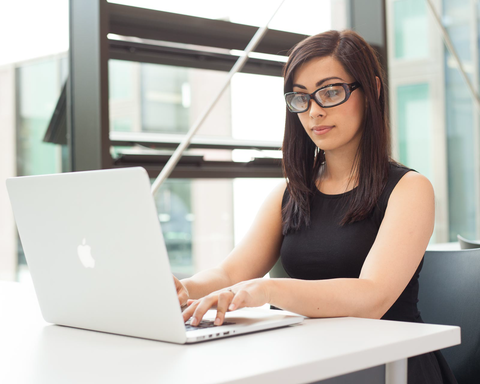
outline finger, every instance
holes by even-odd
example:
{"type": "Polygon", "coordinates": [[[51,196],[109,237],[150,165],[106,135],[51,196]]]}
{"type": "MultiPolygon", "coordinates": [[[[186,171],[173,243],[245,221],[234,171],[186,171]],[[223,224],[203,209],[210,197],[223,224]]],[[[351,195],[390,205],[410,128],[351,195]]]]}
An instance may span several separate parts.
{"type": "Polygon", "coordinates": [[[188,292],[183,284],[173,275],[172,276],[174,280],[176,290],[178,299],[181,307],[187,306],[186,305],[188,298],[189,300],[189,296],[188,292]]]}
{"type": "Polygon", "coordinates": [[[182,307],[187,305],[188,301],[189,300],[188,295],[185,291],[182,291],[178,293],[178,298],[179,302],[182,307]]]}
{"type": "Polygon", "coordinates": [[[216,304],[218,299],[218,295],[208,295],[199,301],[199,304],[197,305],[195,310],[192,316],[191,323],[191,325],[196,326],[203,318],[205,314],[212,306],[216,304]]]}
{"type": "Polygon", "coordinates": [[[248,294],[247,292],[242,290],[242,291],[237,292],[233,298],[233,299],[228,308],[229,311],[231,311],[239,309],[245,307],[247,303],[248,294]]]}
{"type": "Polygon", "coordinates": [[[195,301],[193,301],[183,312],[182,314],[184,322],[191,318],[195,310],[199,303],[199,300],[195,301]]]}
{"type": "Polygon", "coordinates": [[[216,318],[214,322],[214,325],[221,325],[223,322],[225,318],[225,313],[227,312],[229,304],[230,304],[232,300],[234,295],[233,292],[225,291],[220,293],[219,293],[218,297],[216,318]]]}

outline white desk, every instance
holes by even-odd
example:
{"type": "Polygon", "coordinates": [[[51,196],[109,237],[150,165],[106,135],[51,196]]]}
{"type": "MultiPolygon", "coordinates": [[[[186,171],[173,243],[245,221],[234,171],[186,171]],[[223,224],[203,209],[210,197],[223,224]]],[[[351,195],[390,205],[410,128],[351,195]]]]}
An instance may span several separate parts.
{"type": "MultiPolygon", "coordinates": [[[[460,343],[460,329],[456,327],[349,318],[323,319],[308,319],[301,325],[191,345],[178,345],[56,326],[45,323],[41,317],[34,293],[27,287],[14,283],[0,283],[0,383],[117,383],[196,383],[304,383],[322,380],[381,365],[387,364],[387,371],[404,368],[408,357],[455,345],[460,343]]],[[[388,383],[405,383],[401,371],[399,376],[388,379],[388,383]]]]}

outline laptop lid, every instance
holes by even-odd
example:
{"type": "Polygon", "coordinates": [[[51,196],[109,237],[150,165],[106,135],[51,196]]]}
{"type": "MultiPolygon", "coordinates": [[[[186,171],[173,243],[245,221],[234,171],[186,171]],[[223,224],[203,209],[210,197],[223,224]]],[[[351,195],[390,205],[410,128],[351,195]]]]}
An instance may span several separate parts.
{"type": "Polygon", "coordinates": [[[126,335],[182,343],[186,342],[186,334],[154,201],[150,191],[150,182],[145,169],[137,167],[113,170],[81,172],[12,178],[7,180],[7,187],[22,244],[44,319],[51,323],[126,335]]]}

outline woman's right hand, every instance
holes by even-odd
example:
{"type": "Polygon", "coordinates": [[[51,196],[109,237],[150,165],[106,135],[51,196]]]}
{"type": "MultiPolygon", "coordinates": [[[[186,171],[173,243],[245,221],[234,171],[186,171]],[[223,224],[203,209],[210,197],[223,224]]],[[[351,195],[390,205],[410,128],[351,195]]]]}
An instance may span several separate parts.
{"type": "Polygon", "coordinates": [[[187,306],[187,302],[189,298],[189,293],[185,285],[174,276],[172,275],[174,279],[177,295],[180,305],[182,309],[187,306]]]}

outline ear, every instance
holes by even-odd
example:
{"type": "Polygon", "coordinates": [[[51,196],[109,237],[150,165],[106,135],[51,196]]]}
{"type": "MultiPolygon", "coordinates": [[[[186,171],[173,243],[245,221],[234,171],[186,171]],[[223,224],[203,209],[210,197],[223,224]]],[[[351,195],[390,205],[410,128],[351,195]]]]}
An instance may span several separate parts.
{"type": "Polygon", "coordinates": [[[381,84],[380,80],[376,75],[377,94],[377,98],[379,99],[380,98],[381,84]]]}

